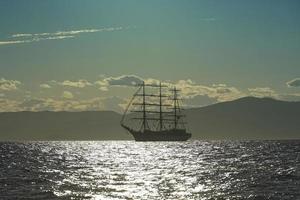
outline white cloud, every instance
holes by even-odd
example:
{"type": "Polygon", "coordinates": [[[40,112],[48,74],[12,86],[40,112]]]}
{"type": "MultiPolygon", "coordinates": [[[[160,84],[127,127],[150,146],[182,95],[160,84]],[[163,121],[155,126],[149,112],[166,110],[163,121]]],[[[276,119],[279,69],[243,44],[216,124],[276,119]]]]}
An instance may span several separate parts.
{"type": "Polygon", "coordinates": [[[114,96],[109,97],[97,97],[89,99],[84,100],[66,99],[40,98],[35,98],[29,97],[21,101],[5,99],[0,98],[0,112],[5,112],[28,111],[91,111],[112,110],[118,112],[123,112],[123,106],[125,100],[120,97],[114,96]]]}
{"type": "Polygon", "coordinates": [[[269,97],[278,99],[277,98],[279,97],[277,93],[272,89],[268,87],[258,87],[256,88],[249,88],[248,91],[249,91],[251,96],[258,97],[269,97]]]}
{"type": "MultiPolygon", "coordinates": [[[[217,101],[219,102],[233,100],[247,95],[234,87],[230,87],[224,84],[214,84],[210,86],[203,85],[197,84],[193,81],[189,79],[185,80],[180,80],[176,82],[166,81],[162,82],[162,84],[172,87],[176,86],[181,92],[182,96],[187,98],[191,98],[198,95],[207,96],[210,98],[219,100],[217,101]]],[[[161,82],[159,80],[151,78],[147,78],[145,79],[140,77],[136,75],[122,75],[115,77],[107,77],[97,81],[93,84],[100,86],[99,90],[107,91],[109,86],[134,86],[143,82],[143,81],[147,84],[152,84],[157,85],[161,82]]]]}
{"type": "Polygon", "coordinates": [[[109,28],[91,29],[72,30],[68,31],[61,31],[53,32],[35,33],[20,33],[11,35],[11,37],[15,38],[18,37],[30,37],[47,36],[63,36],[76,35],[84,33],[93,33],[97,32],[114,31],[118,31],[124,29],[121,27],[109,27],[109,28]]]}
{"type": "Polygon", "coordinates": [[[187,107],[201,107],[213,104],[218,102],[218,100],[217,99],[213,97],[209,97],[208,95],[194,95],[196,96],[192,96],[184,99],[184,106],[187,107]]]}
{"type": "MultiPolygon", "coordinates": [[[[151,78],[144,79],[136,75],[123,75],[115,77],[104,77],[102,74],[102,77],[103,79],[96,81],[94,84],[101,87],[99,89],[103,91],[107,91],[109,89],[106,87],[111,86],[135,86],[142,83],[144,80],[145,84],[150,84],[157,85],[161,82],[159,80],[151,78]]],[[[165,84],[167,84],[166,82],[165,84]]]]}
{"type": "Polygon", "coordinates": [[[20,107],[20,103],[18,101],[14,100],[4,99],[0,98],[0,112],[13,112],[22,111],[22,109],[20,107]]]}
{"type": "Polygon", "coordinates": [[[109,96],[111,97],[103,98],[101,99],[103,106],[106,110],[111,110],[121,113],[124,111],[124,104],[128,102],[124,99],[120,97],[116,96],[109,96]]]}
{"type": "Polygon", "coordinates": [[[79,30],[61,31],[54,32],[36,33],[18,33],[11,35],[11,38],[17,39],[19,40],[14,40],[0,41],[0,45],[6,45],[15,44],[26,43],[37,42],[45,40],[53,40],[68,39],[73,38],[81,34],[89,33],[104,32],[119,31],[123,29],[122,27],[108,27],[110,28],[92,29],[83,29],[79,30]]]}
{"type": "Polygon", "coordinates": [[[219,102],[228,101],[232,100],[246,96],[243,92],[234,87],[230,87],[225,84],[214,84],[210,86],[203,85],[197,84],[191,80],[187,79],[189,80],[180,80],[176,83],[174,83],[175,87],[181,90],[181,95],[187,98],[191,98],[199,95],[202,96],[207,96],[210,98],[215,99],[219,102]]]}
{"type": "Polygon", "coordinates": [[[71,35],[69,36],[53,36],[49,37],[35,38],[23,40],[16,40],[4,41],[0,41],[0,45],[18,44],[23,43],[28,43],[37,42],[45,40],[55,40],[66,39],[73,38],[75,37],[71,35]]]}
{"type": "Polygon", "coordinates": [[[122,76],[114,77],[108,77],[101,80],[95,82],[96,85],[103,86],[133,86],[139,84],[141,84],[143,81],[143,79],[138,76],[134,75],[120,75],[122,76]]]}
{"type": "Polygon", "coordinates": [[[44,89],[48,89],[52,87],[48,84],[40,84],[40,87],[44,89]]]}
{"type": "Polygon", "coordinates": [[[36,111],[49,110],[49,109],[46,105],[46,100],[37,98],[30,98],[30,95],[29,97],[24,100],[25,101],[20,102],[19,107],[19,109],[27,111],[36,111]]]}
{"type": "Polygon", "coordinates": [[[108,91],[108,88],[104,86],[99,87],[99,91],[100,90],[105,92],[108,91]]]}
{"type": "Polygon", "coordinates": [[[13,40],[11,41],[0,41],[0,45],[4,45],[17,44],[29,42],[26,40],[13,40]]]}
{"type": "Polygon", "coordinates": [[[63,98],[68,99],[73,99],[74,97],[74,96],[71,92],[67,91],[64,91],[62,95],[63,98]]]}
{"type": "Polygon", "coordinates": [[[58,83],[64,86],[75,87],[79,88],[83,88],[87,86],[91,86],[92,84],[86,80],[82,79],[81,79],[77,81],[74,81],[66,80],[61,83],[58,83]]]}
{"type": "Polygon", "coordinates": [[[19,33],[21,34],[14,34],[10,37],[28,37],[33,35],[31,34],[25,34],[19,33]]]}
{"type": "Polygon", "coordinates": [[[279,97],[280,100],[289,101],[294,101],[292,102],[298,101],[296,102],[300,101],[300,93],[293,93],[291,94],[280,94],[279,97]]]}
{"type": "Polygon", "coordinates": [[[51,86],[49,87],[57,85],[62,86],[78,88],[84,88],[88,86],[93,86],[93,84],[88,81],[84,79],[80,79],[78,80],[65,80],[61,82],[60,81],[52,80],[47,82],[47,85],[51,86]]]}
{"type": "MultiPolygon", "coordinates": [[[[58,81],[54,80],[38,85],[42,88],[51,88],[55,86],[62,86],[56,90],[52,89],[50,94],[45,90],[37,95],[43,95],[43,99],[37,99],[31,96],[35,93],[32,94],[22,91],[24,101],[5,100],[6,96],[10,97],[10,95],[6,95],[6,91],[11,90],[16,90],[21,83],[20,81],[12,80],[0,79],[0,92],[1,106],[5,106],[7,103],[7,108],[2,108],[2,110],[38,110],[52,110],[56,111],[61,110],[77,111],[81,110],[113,110],[121,113],[129,101],[125,91],[117,95],[124,95],[122,96],[114,96],[120,88],[116,90],[108,91],[111,87],[125,87],[120,89],[131,91],[128,88],[144,81],[150,84],[158,84],[160,80],[152,78],[143,78],[136,75],[121,75],[123,76],[109,77],[102,76],[102,78],[94,83],[84,79],[58,81]],[[107,91],[107,92],[104,97],[92,97],[96,92],[96,87],[103,91],[107,91]],[[79,97],[90,97],[90,99],[84,100],[76,98],[79,97]],[[51,98],[47,96],[51,94],[51,98]]],[[[271,97],[276,99],[292,101],[300,101],[300,94],[281,94],[268,87],[262,87],[250,88],[245,91],[239,89],[225,84],[217,84],[207,85],[199,84],[189,79],[184,80],[172,81],[166,81],[162,82],[163,85],[167,85],[171,87],[176,86],[176,88],[181,90],[180,95],[183,99],[184,107],[197,107],[209,105],[215,103],[234,100],[243,97],[251,95],[257,97],[271,97]]],[[[152,91],[148,91],[154,93],[158,91],[152,91]]],[[[166,89],[165,92],[171,92],[166,89]]],[[[150,103],[153,99],[149,99],[150,103]]],[[[132,94],[128,93],[129,97],[132,94]]]]}
{"type": "Polygon", "coordinates": [[[21,82],[16,80],[8,80],[4,78],[1,78],[0,81],[0,90],[7,91],[16,90],[18,89],[18,85],[21,85],[21,82]]]}
{"type": "Polygon", "coordinates": [[[98,110],[103,110],[103,106],[101,101],[99,99],[95,98],[88,100],[83,100],[81,101],[70,99],[59,100],[50,98],[29,98],[20,103],[20,108],[18,108],[22,110],[33,111],[46,111],[44,110],[53,111],[77,111],[98,110]]]}
{"type": "Polygon", "coordinates": [[[68,36],[54,36],[39,38],[33,38],[32,40],[28,40],[28,42],[37,42],[45,40],[56,40],[65,39],[74,38],[74,36],[70,35],[68,36]]]}
{"type": "Polygon", "coordinates": [[[300,78],[296,78],[292,80],[287,82],[288,83],[286,83],[288,87],[300,87],[300,78]]]}

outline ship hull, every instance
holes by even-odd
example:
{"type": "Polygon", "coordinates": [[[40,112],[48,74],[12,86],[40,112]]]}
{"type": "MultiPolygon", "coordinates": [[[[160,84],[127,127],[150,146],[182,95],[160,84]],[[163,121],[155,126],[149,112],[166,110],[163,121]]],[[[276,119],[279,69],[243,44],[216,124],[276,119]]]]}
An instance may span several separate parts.
{"type": "Polygon", "coordinates": [[[158,131],[153,131],[147,130],[143,132],[141,132],[133,130],[128,130],[132,135],[134,137],[135,141],[186,141],[191,138],[191,134],[186,132],[184,129],[172,129],[174,130],[158,131]]]}

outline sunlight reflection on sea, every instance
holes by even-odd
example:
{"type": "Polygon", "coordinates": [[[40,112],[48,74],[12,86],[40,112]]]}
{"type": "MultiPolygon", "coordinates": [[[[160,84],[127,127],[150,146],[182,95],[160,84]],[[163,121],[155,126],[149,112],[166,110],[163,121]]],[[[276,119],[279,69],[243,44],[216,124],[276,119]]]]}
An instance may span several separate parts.
{"type": "Polygon", "coordinates": [[[18,197],[80,199],[291,199],[300,198],[300,183],[299,161],[300,141],[201,141],[179,142],[145,142],[123,141],[75,142],[35,142],[13,143],[0,143],[1,163],[0,195],[1,199],[11,199],[18,197]]]}

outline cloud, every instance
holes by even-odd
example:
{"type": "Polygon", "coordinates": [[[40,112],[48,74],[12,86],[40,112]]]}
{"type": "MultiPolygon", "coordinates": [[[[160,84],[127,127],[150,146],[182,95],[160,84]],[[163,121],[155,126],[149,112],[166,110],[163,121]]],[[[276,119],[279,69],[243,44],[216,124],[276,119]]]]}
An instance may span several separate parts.
{"type": "Polygon", "coordinates": [[[62,95],[63,98],[68,99],[73,99],[74,97],[74,96],[71,92],[67,91],[64,91],[62,95]]]}
{"type": "MultiPolygon", "coordinates": [[[[182,95],[186,98],[192,98],[198,95],[207,96],[210,98],[215,99],[219,102],[232,100],[246,96],[247,95],[234,87],[230,87],[225,84],[214,84],[210,86],[203,85],[197,84],[188,78],[187,80],[180,80],[176,82],[167,81],[163,81],[162,84],[172,87],[176,86],[176,88],[180,89],[182,95]]],[[[147,84],[151,84],[158,85],[160,82],[160,80],[152,78],[142,78],[136,75],[123,75],[115,77],[107,77],[97,81],[94,84],[101,87],[99,89],[103,91],[107,91],[109,86],[134,86],[143,82],[143,81],[147,84]]]]}
{"type": "Polygon", "coordinates": [[[83,29],[79,30],[61,31],[54,32],[36,33],[20,33],[11,35],[12,38],[16,38],[23,37],[21,38],[28,37],[33,37],[50,36],[65,36],[76,35],[84,33],[93,33],[97,32],[112,31],[118,31],[124,29],[121,27],[110,27],[110,28],[92,29],[83,29]]]}
{"type": "Polygon", "coordinates": [[[16,80],[6,80],[5,78],[1,78],[0,81],[0,90],[7,91],[17,90],[18,89],[18,85],[21,85],[21,82],[16,80]]]}
{"type": "Polygon", "coordinates": [[[295,102],[299,102],[300,100],[300,93],[297,94],[297,93],[293,94],[280,94],[279,97],[280,100],[289,101],[295,102]]]}
{"type": "Polygon", "coordinates": [[[208,95],[197,95],[195,96],[194,96],[187,98],[184,99],[184,106],[187,107],[201,107],[213,104],[218,102],[218,99],[213,97],[209,97],[208,95]]]}
{"type": "Polygon", "coordinates": [[[83,88],[87,86],[91,86],[92,84],[86,80],[82,79],[81,79],[77,81],[74,81],[66,80],[61,83],[58,84],[65,86],[80,88],[83,88]]]}
{"type": "Polygon", "coordinates": [[[89,99],[84,100],[66,99],[40,98],[29,97],[24,99],[25,100],[20,101],[5,99],[0,98],[0,112],[5,112],[28,111],[84,111],[91,111],[112,110],[118,112],[123,112],[123,106],[125,100],[120,97],[114,96],[108,97],[97,97],[89,99]]]}
{"type": "Polygon", "coordinates": [[[24,40],[14,40],[10,41],[0,41],[0,46],[3,45],[17,44],[29,42],[30,41],[24,40]]]}
{"type": "Polygon", "coordinates": [[[12,100],[1,98],[0,99],[0,112],[13,112],[22,111],[22,109],[20,107],[20,102],[16,101],[17,100],[12,100]]]}
{"type": "Polygon", "coordinates": [[[192,98],[198,95],[203,96],[207,96],[210,98],[215,99],[219,102],[229,101],[232,100],[246,96],[246,94],[234,87],[227,86],[226,84],[214,84],[209,86],[205,85],[196,84],[196,83],[189,79],[187,80],[180,80],[172,85],[181,90],[181,95],[185,97],[186,98],[192,98]]]}
{"type": "Polygon", "coordinates": [[[24,100],[20,105],[19,103],[19,110],[34,111],[46,111],[44,110],[51,111],[78,111],[97,110],[102,110],[103,106],[101,102],[97,99],[92,99],[88,100],[80,101],[69,99],[60,100],[49,98],[31,98],[33,99],[28,99],[24,100]]]}
{"type": "Polygon", "coordinates": [[[96,85],[103,86],[133,86],[139,84],[141,84],[143,81],[143,79],[135,75],[120,75],[122,76],[114,77],[108,77],[101,80],[95,82],[96,85]]]}
{"type": "Polygon", "coordinates": [[[258,97],[269,97],[278,99],[279,95],[272,89],[268,87],[258,87],[256,88],[249,88],[248,91],[249,91],[251,96],[258,97]]]}
{"type": "Polygon", "coordinates": [[[30,37],[34,35],[30,34],[25,34],[19,33],[21,34],[14,34],[10,36],[12,37],[30,37]]]}
{"type": "Polygon", "coordinates": [[[288,83],[286,83],[288,87],[300,87],[300,78],[296,78],[292,80],[287,82],[288,83]]]}
{"type": "Polygon", "coordinates": [[[68,36],[54,36],[39,38],[34,38],[30,40],[27,40],[27,42],[37,42],[45,40],[56,40],[65,39],[74,38],[74,36],[70,35],[68,36]]]}
{"type": "Polygon", "coordinates": [[[19,104],[19,108],[20,110],[33,111],[46,111],[44,110],[51,111],[78,111],[97,110],[103,110],[103,106],[100,100],[95,98],[88,100],[83,100],[81,101],[70,99],[59,100],[50,98],[30,98],[23,101],[23,102],[19,104]]]}
{"type": "Polygon", "coordinates": [[[125,103],[127,106],[127,101],[124,101],[126,100],[122,98],[117,96],[109,96],[111,97],[103,98],[101,101],[103,105],[104,108],[108,110],[111,110],[121,113],[123,112],[125,107],[124,106],[125,103]]]}
{"type": "Polygon", "coordinates": [[[28,43],[37,42],[45,40],[55,40],[66,39],[73,38],[75,37],[71,35],[69,36],[53,36],[49,37],[35,38],[23,40],[16,40],[4,41],[0,41],[0,45],[18,44],[23,43],[28,43]]]}
{"type": "Polygon", "coordinates": [[[120,75],[122,76],[114,77],[107,77],[102,79],[95,82],[94,85],[99,86],[101,86],[98,88],[102,91],[108,91],[108,86],[134,86],[143,82],[143,79],[138,76],[134,75],[120,75]]]}
{"type": "Polygon", "coordinates": [[[99,87],[99,91],[100,90],[105,92],[108,91],[108,88],[104,86],[99,87]]]}
{"type": "MultiPolygon", "coordinates": [[[[35,99],[32,97],[32,93],[25,94],[25,91],[22,91],[24,101],[4,101],[5,98],[10,96],[5,93],[8,90],[13,90],[17,89],[21,82],[13,80],[0,79],[0,94],[6,94],[0,96],[2,106],[11,103],[7,108],[13,110],[41,110],[45,109],[58,111],[59,110],[68,110],[72,111],[83,110],[113,110],[121,113],[131,97],[131,91],[129,88],[144,81],[150,84],[158,84],[160,80],[153,78],[143,78],[139,76],[131,74],[131,75],[112,76],[108,77],[102,76],[98,81],[94,82],[83,79],[58,81],[54,80],[38,85],[42,88],[51,88],[55,86],[62,86],[56,90],[52,89],[50,94],[45,91],[39,94],[43,96],[43,99],[35,99]],[[94,97],[97,88],[103,91],[107,91],[104,97],[94,97]],[[123,87],[124,91],[118,94],[114,93],[116,90],[108,91],[113,87],[123,87]],[[91,98],[86,100],[76,99],[83,96],[91,98]],[[50,98],[49,94],[57,96],[50,98]],[[23,104],[20,106],[16,103],[23,104]],[[129,90],[127,94],[125,90],[129,90]],[[113,96],[115,95],[122,95],[120,96],[113,96]]],[[[281,94],[269,87],[262,87],[248,88],[247,90],[243,91],[235,87],[224,84],[217,84],[207,85],[197,83],[189,78],[184,80],[172,81],[163,81],[162,84],[171,87],[177,86],[175,87],[180,90],[180,97],[184,99],[183,104],[186,107],[199,107],[221,102],[229,101],[250,95],[257,97],[271,97],[277,99],[291,101],[300,101],[300,94],[281,94]]],[[[164,92],[171,94],[166,88],[164,92]]],[[[150,102],[154,99],[148,98],[150,102]]],[[[6,108],[2,108],[2,110],[6,110],[6,108]]],[[[157,90],[153,91],[154,94],[157,90]]]]}
{"type": "MultiPolygon", "coordinates": [[[[147,84],[157,85],[161,82],[160,81],[156,79],[150,78],[145,79],[140,77],[136,75],[120,75],[122,76],[112,77],[107,77],[97,81],[94,84],[101,87],[99,89],[103,91],[107,91],[109,89],[106,87],[111,86],[135,86],[144,82],[147,84]]],[[[165,84],[167,84],[166,82],[165,84]]]]}
{"type": "Polygon", "coordinates": [[[9,36],[15,40],[0,41],[0,45],[7,45],[25,43],[29,43],[42,41],[47,40],[57,40],[74,38],[81,34],[92,33],[100,32],[104,32],[119,31],[124,29],[128,29],[129,27],[124,28],[122,27],[107,27],[109,28],[91,29],[83,29],[79,30],[61,31],[54,32],[34,33],[17,33],[9,36]]]}
{"type": "Polygon", "coordinates": [[[19,109],[21,109],[27,111],[36,111],[49,110],[49,109],[46,105],[45,107],[46,103],[45,100],[36,98],[30,99],[32,98],[26,98],[24,101],[19,104],[19,109]]]}
{"type": "Polygon", "coordinates": [[[65,80],[61,82],[59,81],[53,80],[49,81],[44,85],[49,85],[50,87],[53,86],[58,86],[56,85],[62,86],[78,88],[84,88],[88,86],[93,86],[93,84],[88,81],[84,79],[80,79],[75,81],[71,80],[65,80]]]}
{"type": "Polygon", "coordinates": [[[44,89],[48,89],[52,87],[48,84],[40,84],[40,87],[44,89]]]}

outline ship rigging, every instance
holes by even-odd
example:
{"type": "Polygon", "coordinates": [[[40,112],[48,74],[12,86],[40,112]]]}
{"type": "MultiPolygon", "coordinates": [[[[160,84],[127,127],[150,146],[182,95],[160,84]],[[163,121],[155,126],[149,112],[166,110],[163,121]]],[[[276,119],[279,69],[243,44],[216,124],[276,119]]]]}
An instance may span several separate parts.
{"type": "Polygon", "coordinates": [[[186,123],[184,120],[185,116],[182,111],[180,104],[180,99],[178,94],[180,91],[175,87],[170,90],[167,85],[157,84],[146,84],[143,82],[137,85],[138,88],[126,108],[121,121],[121,126],[127,130],[128,132],[132,134],[136,141],[187,141],[192,135],[186,131],[186,123]],[[146,91],[146,87],[149,91],[153,92],[147,93],[146,91]]]}

